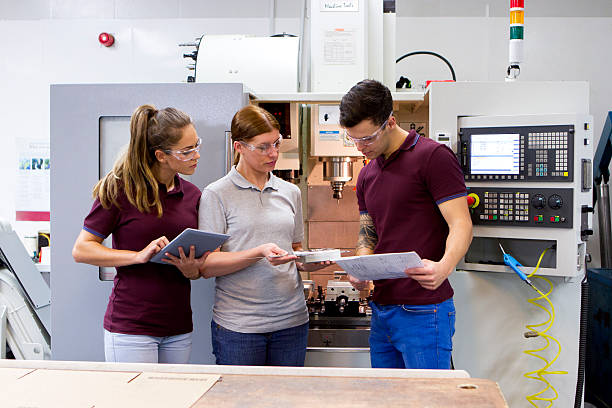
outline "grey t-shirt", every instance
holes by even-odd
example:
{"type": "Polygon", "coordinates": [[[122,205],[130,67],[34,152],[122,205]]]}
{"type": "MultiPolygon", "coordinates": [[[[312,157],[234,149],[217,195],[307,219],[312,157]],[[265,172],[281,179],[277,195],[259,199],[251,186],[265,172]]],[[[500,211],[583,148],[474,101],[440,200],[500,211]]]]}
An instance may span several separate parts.
{"type": "MultiPolygon", "coordinates": [[[[203,190],[199,210],[199,229],[207,231],[229,234],[230,238],[221,246],[221,251],[241,251],[271,242],[288,251],[292,252],[292,243],[303,241],[303,227],[300,191],[298,187],[271,174],[262,191],[247,180],[233,167],[227,175],[209,185],[203,190]]],[[[230,330],[245,333],[265,333],[294,327],[308,322],[308,314],[303,293],[303,284],[294,261],[274,267],[264,258],[239,271],[216,278],[216,288],[213,318],[216,323],[230,330]]]]}

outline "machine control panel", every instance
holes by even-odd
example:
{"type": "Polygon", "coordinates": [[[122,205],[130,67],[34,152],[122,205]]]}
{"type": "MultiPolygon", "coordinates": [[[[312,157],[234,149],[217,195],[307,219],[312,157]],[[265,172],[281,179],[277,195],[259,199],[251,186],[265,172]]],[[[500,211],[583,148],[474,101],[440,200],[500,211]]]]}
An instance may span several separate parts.
{"type": "Polygon", "coordinates": [[[572,217],[573,211],[572,189],[550,188],[524,188],[468,187],[468,204],[471,214],[473,225],[500,226],[537,227],[558,228],[573,228],[573,221],[572,217]]]}
{"type": "Polygon", "coordinates": [[[465,180],[470,181],[521,182],[530,181],[573,181],[574,133],[574,125],[550,125],[546,126],[485,127],[471,128],[460,128],[459,154],[465,180]]]}

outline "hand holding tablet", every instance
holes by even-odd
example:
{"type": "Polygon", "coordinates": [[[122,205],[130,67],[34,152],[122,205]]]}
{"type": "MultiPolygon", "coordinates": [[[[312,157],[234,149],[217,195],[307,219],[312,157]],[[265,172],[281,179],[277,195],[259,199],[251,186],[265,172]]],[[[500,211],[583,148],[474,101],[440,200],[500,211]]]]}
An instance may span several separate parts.
{"type": "Polygon", "coordinates": [[[177,257],[180,256],[178,247],[182,247],[186,255],[188,255],[190,246],[195,246],[195,257],[198,258],[208,251],[213,251],[222,245],[229,237],[229,235],[209,232],[199,230],[190,228],[187,228],[167,245],[158,253],[151,258],[150,262],[165,264],[169,264],[163,261],[167,252],[177,257]]]}

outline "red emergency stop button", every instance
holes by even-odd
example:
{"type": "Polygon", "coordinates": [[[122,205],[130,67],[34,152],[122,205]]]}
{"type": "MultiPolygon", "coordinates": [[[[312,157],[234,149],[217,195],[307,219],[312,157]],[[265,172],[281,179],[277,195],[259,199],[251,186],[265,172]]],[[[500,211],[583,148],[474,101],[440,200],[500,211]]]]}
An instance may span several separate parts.
{"type": "Polygon", "coordinates": [[[467,203],[469,208],[476,208],[479,204],[480,202],[479,197],[478,195],[474,193],[470,193],[467,197],[467,203]]]}

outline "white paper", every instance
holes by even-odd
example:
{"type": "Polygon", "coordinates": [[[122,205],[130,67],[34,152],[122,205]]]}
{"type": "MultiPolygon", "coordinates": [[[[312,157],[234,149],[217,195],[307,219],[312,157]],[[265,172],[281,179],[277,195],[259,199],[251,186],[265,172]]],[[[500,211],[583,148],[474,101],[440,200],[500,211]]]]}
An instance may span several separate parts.
{"type": "Polygon", "coordinates": [[[419,255],[414,252],[377,254],[361,256],[344,257],[336,260],[335,263],[345,270],[348,274],[360,280],[372,280],[387,279],[408,278],[404,271],[409,268],[424,267],[419,255]]]}
{"type": "Polygon", "coordinates": [[[356,32],[351,29],[337,29],[333,30],[329,30],[324,33],[323,46],[324,53],[323,63],[326,65],[355,65],[357,56],[357,44],[356,46],[357,37],[356,32]]]}

